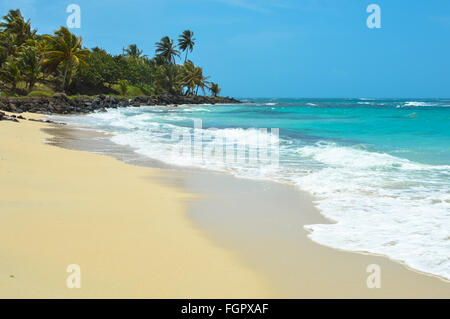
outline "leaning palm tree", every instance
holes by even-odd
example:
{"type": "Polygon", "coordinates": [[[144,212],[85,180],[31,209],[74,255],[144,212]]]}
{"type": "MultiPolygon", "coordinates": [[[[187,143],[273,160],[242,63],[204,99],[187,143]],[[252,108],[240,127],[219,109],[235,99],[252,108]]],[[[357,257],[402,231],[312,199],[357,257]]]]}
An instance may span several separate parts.
{"type": "Polygon", "coordinates": [[[197,95],[200,88],[204,92],[207,87],[209,82],[207,81],[209,77],[204,77],[202,68],[195,66],[190,60],[184,64],[179,73],[178,79],[181,84],[187,88],[185,94],[187,95],[195,93],[197,95]]]}
{"type": "Polygon", "coordinates": [[[217,97],[220,93],[221,89],[217,83],[211,82],[209,88],[209,89],[214,97],[217,97]]]}
{"type": "Polygon", "coordinates": [[[60,29],[54,32],[55,36],[46,35],[44,38],[47,44],[47,51],[44,52],[44,57],[43,64],[55,72],[61,66],[63,74],[62,88],[64,92],[70,81],[71,75],[74,69],[78,67],[80,64],[87,65],[87,60],[90,54],[90,50],[82,48],[82,38],[73,34],[65,27],[61,27],[60,29]]]}
{"type": "Polygon", "coordinates": [[[175,48],[173,41],[168,36],[164,37],[160,40],[161,41],[156,43],[156,54],[159,56],[163,57],[166,61],[167,63],[171,63],[175,64],[175,57],[179,57],[180,56],[180,52],[175,48]]]}
{"type": "Polygon", "coordinates": [[[186,52],[185,61],[186,62],[187,61],[188,53],[193,51],[193,50],[195,43],[194,32],[193,32],[189,30],[185,30],[180,36],[178,39],[178,45],[180,49],[184,52],[186,52]]]}
{"type": "Polygon", "coordinates": [[[185,95],[189,95],[192,94],[197,85],[198,81],[197,77],[196,68],[194,64],[190,61],[187,61],[181,68],[179,73],[178,74],[178,79],[179,81],[186,89],[185,95]]]}
{"type": "Polygon", "coordinates": [[[28,39],[32,38],[36,34],[36,30],[32,30],[30,20],[25,21],[19,9],[15,10],[10,10],[7,15],[3,16],[3,22],[0,23],[0,31],[3,32],[13,34],[16,36],[17,44],[20,45],[28,39]]]}
{"type": "Polygon", "coordinates": [[[198,91],[200,87],[201,88],[203,92],[204,95],[205,93],[205,89],[208,88],[209,82],[210,81],[206,81],[210,78],[209,76],[205,76],[203,75],[203,71],[201,67],[196,67],[196,76],[197,86],[196,95],[198,95],[198,91]]]}

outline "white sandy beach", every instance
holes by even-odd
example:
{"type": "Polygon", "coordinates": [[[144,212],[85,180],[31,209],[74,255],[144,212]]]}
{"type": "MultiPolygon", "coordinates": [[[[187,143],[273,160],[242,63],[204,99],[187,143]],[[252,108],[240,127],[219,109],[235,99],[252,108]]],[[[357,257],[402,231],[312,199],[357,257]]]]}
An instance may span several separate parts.
{"type": "Polygon", "coordinates": [[[193,195],[149,181],[148,177],[164,174],[161,170],[130,166],[109,157],[62,149],[44,144],[45,134],[40,130],[46,124],[23,121],[16,123],[2,121],[0,125],[0,166],[1,219],[0,228],[0,298],[159,298],[270,297],[266,279],[259,273],[241,263],[234,253],[217,246],[205,237],[203,232],[195,228],[186,216],[185,200],[193,195]],[[82,272],[82,289],[70,289],[66,288],[67,268],[71,264],[79,264],[82,272]]]}

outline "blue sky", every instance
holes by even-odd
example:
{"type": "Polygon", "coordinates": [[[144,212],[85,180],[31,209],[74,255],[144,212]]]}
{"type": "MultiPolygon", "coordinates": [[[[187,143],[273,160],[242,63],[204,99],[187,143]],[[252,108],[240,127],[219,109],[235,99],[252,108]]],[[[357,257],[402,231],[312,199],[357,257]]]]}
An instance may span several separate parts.
{"type": "Polygon", "coordinates": [[[175,38],[185,29],[194,30],[197,44],[191,59],[202,66],[207,74],[223,88],[222,94],[240,97],[450,97],[450,1],[446,0],[276,0],[57,0],[0,0],[1,15],[11,8],[20,8],[40,33],[49,33],[66,23],[67,16],[66,7],[73,2],[81,7],[82,28],[72,30],[83,37],[85,45],[89,47],[99,46],[113,53],[121,53],[123,47],[134,42],[149,55],[153,55],[155,42],[165,35],[175,38]],[[382,29],[369,29],[366,25],[366,7],[374,2],[381,7],[382,29]]]}

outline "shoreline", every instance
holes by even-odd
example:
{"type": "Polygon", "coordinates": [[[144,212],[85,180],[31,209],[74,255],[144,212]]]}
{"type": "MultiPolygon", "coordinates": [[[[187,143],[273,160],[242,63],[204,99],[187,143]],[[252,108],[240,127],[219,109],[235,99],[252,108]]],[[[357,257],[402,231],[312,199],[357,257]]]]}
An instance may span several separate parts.
{"type": "Polygon", "coordinates": [[[313,241],[308,237],[309,231],[305,229],[304,224],[319,223],[324,224],[330,221],[317,210],[312,201],[312,196],[289,185],[276,183],[246,180],[220,174],[212,174],[204,173],[202,178],[197,171],[185,179],[189,182],[187,188],[207,195],[191,203],[190,215],[201,228],[208,230],[212,239],[223,244],[227,248],[237,251],[251,261],[254,268],[266,274],[277,287],[278,295],[287,298],[445,298],[450,296],[450,284],[441,277],[417,271],[408,267],[404,263],[382,256],[369,253],[347,251],[322,245],[313,241]],[[366,280],[369,275],[365,269],[372,264],[380,265],[382,274],[382,289],[367,289],[366,280]]]}
{"type": "Polygon", "coordinates": [[[130,106],[138,107],[142,106],[195,105],[208,104],[212,105],[221,104],[241,104],[242,102],[234,98],[217,96],[218,97],[204,96],[189,96],[164,94],[157,97],[144,96],[126,97],[118,97],[110,95],[101,95],[93,97],[75,97],[71,98],[63,93],[56,93],[50,97],[0,97],[0,110],[18,113],[29,112],[33,113],[62,115],[63,114],[85,114],[97,111],[104,111],[109,108],[127,107],[130,106]]]}
{"type": "MultiPolygon", "coordinates": [[[[240,179],[233,176],[204,170],[174,170],[172,165],[162,165],[176,172],[172,176],[158,179],[171,187],[180,187],[186,191],[203,195],[189,202],[189,218],[194,221],[195,226],[208,234],[208,238],[231,251],[239,253],[241,259],[246,260],[254,269],[270,278],[273,290],[277,292],[277,297],[296,298],[398,298],[406,297],[419,298],[448,298],[450,294],[450,284],[445,278],[415,270],[401,262],[388,257],[364,252],[355,252],[332,248],[312,241],[307,235],[310,233],[303,225],[318,223],[330,223],[331,221],[322,215],[314,205],[312,196],[289,185],[272,182],[265,182],[240,179]],[[238,226],[241,215],[255,211],[255,198],[248,200],[248,196],[240,198],[240,194],[233,190],[238,189],[248,195],[250,189],[259,189],[260,192],[253,192],[254,197],[264,197],[271,196],[266,187],[271,188],[281,198],[287,193],[289,198],[287,202],[297,201],[295,205],[285,208],[289,215],[282,226],[295,225],[295,230],[289,227],[270,235],[270,223],[261,223],[259,231],[252,233],[259,242],[267,241],[267,235],[272,236],[277,240],[283,238],[288,244],[301,249],[311,251],[310,260],[319,252],[324,260],[338,261],[343,266],[354,269],[350,272],[328,274],[326,280],[316,278],[316,282],[307,284],[315,286],[307,290],[302,289],[298,290],[294,287],[292,278],[287,279],[282,276],[288,269],[272,265],[272,269],[265,265],[273,259],[275,251],[285,249],[281,246],[275,247],[271,253],[267,253],[266,247],[248,245],[248,234],[236,241],[236,234],[230,231],[238,226]],[[369,275],[364,267],[373,263],[381,265],[383,270],[387,269],[388,282],[392,281],[388,289],[370,290],[366,287],[365,278],[369,275]],[[352,289],[345,291],[337,290],[323,282],[337,277],[346,285],[351,285],[352,289]],[[239,198],[244,205],[230,207],[226,204],[232,202],[239,198]],[[352,279],[355,270],[359,271],[358,280],[352,279]],[[225,201],[218,199],[221,195],[230,197],[225,201]],[[257,254],[253,253],[264,247],[264,253],[257,254]],[[413,288],[421,284],[422,291],[413,288]],[[290,233],[290,238],[286,241],[286,233],[290,233]],[[229,185],[223,188],[219,185],[229,185]]],[[[247,233],[251,224],[262,219],[274,221],[266,207],[260,206],[258,212],[262,214],[246,220],[240,235],[247,233]]],[[[143,158],[136,160],[131,156],[126,161],[133,165],[146,166],[161,166],[161,163],[143,158]]],[[[299,261],[298,256],[289,260],[291,270],[305,268],[305,263],[299,261]]],[[[119,145],[122,153],[133,152],[133,150],[119,145]]],[[[305,283],[303,278],[297,278],[297,284],[305,283]]],[[[65,147],[73,147],[73,140],[67,145],[67,138],[65,147]]],[[[284,257],[292,253],[292,251],[284,250],[284,257]]],[[[321,265],[309,266],[312,271],[321,265]]],[[[323,273],[330,273],[326,266],[323,273]]],[[[272,204],[277,199],[273,194],[272,204]]],[[[67,131],[68,127],[56,131],[67,131]]]]}
{"type": "MultiPolygon", "coordinates": [[[[128,165],[108,156],[58,148],[44,143],[49,136],[40,129],[53,127],[46,123],[23,121],[19,123],[1,121],[0,132],[4,138],[0,141],[1,159],[0,181],[2,222],[0,226],[0,298],[231,298],[268,298],[273,296],[267,287],[267,281],[263,276],[249,267],[232,252],[214,244],[206,238],[203,232],[195,228],[187,217],[185,201],[196,195],[149,180],[169,173],[161,169],[140,167],[128,165]],[[70,264],[79,264],[82,271],[82,289],[68,289],[65,283],[69,274],[66,270],[70,264]]],[[[27,118],[35,115],[24,114],[27,118]]]]}

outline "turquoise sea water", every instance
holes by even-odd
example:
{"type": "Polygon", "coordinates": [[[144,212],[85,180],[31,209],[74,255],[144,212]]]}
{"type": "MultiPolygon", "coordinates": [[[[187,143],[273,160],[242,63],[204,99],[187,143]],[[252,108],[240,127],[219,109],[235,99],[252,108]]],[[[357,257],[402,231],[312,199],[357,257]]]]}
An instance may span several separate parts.
{"type": "Polygon", "coordinates": [[[363,99],[248,99],[243,105],[121,108],[82,117],[71,117],[64,120],[114,133],[113,142],[134,147],[136,151],[151,158],[182,166],[193,166],[222,171],[246,178],[265,179],[292,184],[315,195],[318,207],[324,215],[337,223],[326,225],[308,225],[313,240],[337,248],[382,254],[404,262],[413,268],[450,279],[450,99],[414,100],[391,99],[387,100],[363,99]],[[258,145],[262,150],[261,140],[273,142],[266,146],[270,154],[279,155],[279,163],[259,163],[242,160],[227,161],[204,151],[209,150],[220,141],[227,146],[232,145],[249,157],[253,156],[249,150],[252,145],[258,145]],[[192,142],[191,148],[204,155],[195,157],[179,153],[180,138],[184,135],[201,137],[202,144],[192,142]],[[201,127],[194,129],[194,121],[201,123],[201,127]]]}

